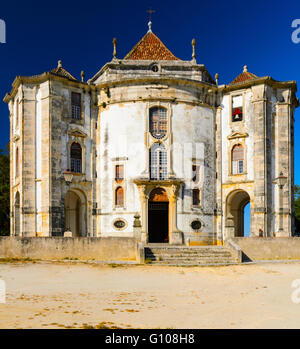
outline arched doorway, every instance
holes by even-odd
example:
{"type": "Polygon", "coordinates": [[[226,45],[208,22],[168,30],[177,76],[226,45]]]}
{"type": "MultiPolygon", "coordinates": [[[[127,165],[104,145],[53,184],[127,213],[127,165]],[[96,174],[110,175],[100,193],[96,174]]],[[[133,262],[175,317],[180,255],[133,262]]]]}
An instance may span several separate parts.
{"type": "Polygon", "coordinates": [[[169,218],[168,220],[169,212],[169,202],[167,194],[165,190],[161,188],[157,188],[152,190],[149,197],[148,206],[148,241],[151,243],[169,243],[169,218]]]}
{"type": "Polygon", "coordinates": [[[18,191],[15,196],[14,213],[14,232],[16,236],[19,236],[20,234],[20,195],[18,191]]]}
{"type": "Polygon", "coordinates": [[[65,223],[65,230],[71,231],[73,237],[85,236],[85,213],[86,215],[85,208],[85,202],[83,194],[81,195],[74,191],[69,190],[66,194],[65,199],[64,211],[65,223]]]}
{"type": "Polygon", "coordinates": [[[226,222],[226,227],[230,229],[229,235],[233,237],[244,237],[250,233],[250,228],[246,229],[245,224],[250,225],[250,221],[251,217],[250,213],[250,209],[248,205],[250,203],[250,199],[249,195],[246,191],[242,190],[236,190],[228,195],[227,199],[226,222]],[[245,236],[245,232],[247,233],[245,236]]]}

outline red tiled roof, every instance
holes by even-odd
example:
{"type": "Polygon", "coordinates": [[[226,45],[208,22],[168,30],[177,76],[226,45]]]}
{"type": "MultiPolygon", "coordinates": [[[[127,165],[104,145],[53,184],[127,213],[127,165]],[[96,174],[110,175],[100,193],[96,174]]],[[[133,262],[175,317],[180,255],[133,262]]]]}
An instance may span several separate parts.
{"type": "Polygon", "coordinates": [[[162,42],[156,35],[149,31],[134,47],[124,58],[126,60],[180,60],[179,58],[175,57],[172,53],[162,42]]]}
{"type": "Polygon", "coordinates": [[[251,80],[257,79],[258,77],[254,74],[250,72],[247,71],[247,67],[245,65],[244,70],[244,71],[233,80],[229,85],[232,85],[245,82],[251,80]]]}

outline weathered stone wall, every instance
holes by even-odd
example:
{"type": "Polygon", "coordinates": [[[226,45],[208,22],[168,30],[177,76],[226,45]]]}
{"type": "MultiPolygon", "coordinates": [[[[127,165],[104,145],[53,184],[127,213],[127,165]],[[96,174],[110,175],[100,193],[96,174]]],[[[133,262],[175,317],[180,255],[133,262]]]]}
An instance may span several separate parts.
{"type": "Polygon", "coordinates": [[[294,110],[293,93],[290,87],[282,89],[262,83],[244,88],[238,86],[234,89],[228,91],[223,97],[222,106],[221,131],[216,133],[216,142],[218,149],[217,166],[222,172],[222,179],[218,178],[218,184],[221,180],[222,192],[217,188],[217,206],[222,200],[222,212],[218,211],[217,221],[222,220],[222,231],[225,239],[239,235],[240,224],[230,208],[235,204],[241,208],[244,202],[238,203],[237,193],[243,192],[248,194],[251,208],[251,225],[250,234],[257,237],[261,228],[263,235],[272,237],[275,231],[277,237],[287,237],[292,235],[292,227],[291,220],[293,212],[293,184],[294,180],[293,173],[293,116],[294,110]],[[244,152],[244,170],[242,174],[231,174],[231,151],[235,144],[242,144],[244,152]],[[231,107],[235,96],[241,96],[243,109],[243,121],[231,122],[231,107]],[[276,179],[282,171],[288,182],[281,191],[276,179]],[[222,154],[220,154],[220,148],[222,148],[222,154]]]}
{"type": "Polygon", "coordinates": [[[122,260],[136,260],[136,250],[137,244],[135,239],[131,238],[117,238],[113,237],[101,238],[86,237],[80,238],[43,237],[36,238],[36,237],[11,237],[0,237],[0,258],[27,258],[47,260],[52,259],[64,259],[68,258],[72,259],[85,260],[89,259],[111,261],[122,260]]]}
{"type": "Polygon", "coordinates": [[[214,241],[214,211],[215,159],[214,128],[215,108],[201,101],[205,99],[207,91],[203,88],[166,82],[153,84],[146,81],[140,81],[128,86],[112,86],[101,93],[99,105],[105,102],[105,108],[101,108],[100,117],[100,127],[98,131],[100,144],[96,143],[99,156],[97,160],[100,199],[97,204],[97,214],[100,218],[100,232],[98,224],[97,233],[103,236],[132,236],[134,215],[138,211],[144,221],[138,189],[132,180],[139,178],[149,178],[149,150],[154,143],[159,141],[151,136],[149,130],[149,108],[159,106],[167,109],[168,125],[166,136],[160,141],[166,148],[168,160],[168,173],[170,177],[180,178],[184,183],[177,198],[177,229],[184,233],[184,240],[189,239],[195,241],[214,241]],[[123,185],[125,196],[125,207],[115,207],[114,191],[118,185],[123,185]],[[116,164],[124,164],[125,178],[122,184],[116,184],[114,178],[114,169],[116,164]],[[193,206],[192,199],[192,190],[197,187],[201,193],[200,205],[193,206]],[[200,183],[193,183],[192,164],[197,164],[200,168],[200,183]],[[122,231],[116,229],[112,223],[119,217],[128,223],[122,231]],[[191,227],[191,222],[196,219],[201,220],[201,231],[195,232],[191,227]]]}
{"type": "Polygon", "coordinates": [[[242,249],[243,253],[247,256],[252,260],[281,260],[300,259],[300,237],[283,237],[273,238],[269,237],[265,238],[255,237],[244,237],[242,238],[233,238],[232,240],[242,249]]]}
{"type": "Polygon", "coordinates": [[[282,83],[263,78],[234,86],[216,86],[203,65],[190,62],[119,61],[115,59],[106,65],[87,83],[68,79],[50,74],[25,78],[5,100],[9,103],[11,130],[11,235],[19,232],[22,237],[41,236],[62,236],[64,231],[72,230],[73,236],[134,238],[133,223],[135,213],[140,214],[144,234],[148,231],[148,202],[151,185],[149,177],[149,150],[155,142],[161,142],[166,149],[168,179],[154,185],[169,187],[169,233],[183,233],[183,242],[204,243],[218,243],[231,237],[243,235],[242,209],[250,200],[251,212],[251,235],[257,236],[260,228],[268,236],[290,236],[292,231],[293,199],[293,112],[298,103],[295,98],[295,82],[282,83]],[[166,135],[158,141],[149,133],[149,108],[159,106],[167,109],[168,127],[166,135]],[[62,174],[70,167],[70,149],[73,142],[80,143],[82,150],[82,173],[74,173],[72,183],[68,187],[62,174]],[[242,144],[244,151],[243,173],[234,174],[231,168],[231,151],[236,144],[242,144]],[[81,93],[81,119],[73,119],[71,109],[71,92],[81,93]],[[125,202],[123,207],[115,205],[115,190],[119,185],[123,186],[125,202]],[[232,122],[232,108],[238,102],[243,111],[243,120],[232,122]],[[124,181],[115,181],[115,167],[124,164],[124,181]],[[282,191],[275,180],[281,171],[288,180],[282,191]],[[200,204],[193,205],[192,194],[194,189],[200,189],[200,204]],[[121,230],[113,225],[116,219],[122,219],[126,224],[121,230]],[[193,165],[200,168],[197,184],[193,178],[193,165]],[[194,220],[201,221],[201,228],[193,230],[190,223],[194,220]],[[20,176],[16,176],[16,148],[18,152],[20,176]],[[70,205],[69,199],[77,204],[70,205]],[[16,121],[17,110],[20,118],[16,121]]]}

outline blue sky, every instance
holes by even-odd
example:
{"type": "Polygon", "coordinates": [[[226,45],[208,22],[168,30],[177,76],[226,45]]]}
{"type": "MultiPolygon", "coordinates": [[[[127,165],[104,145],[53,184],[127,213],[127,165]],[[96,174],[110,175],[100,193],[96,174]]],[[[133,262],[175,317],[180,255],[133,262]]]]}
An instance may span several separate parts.
{"type": "MultiPolygon", "coordinates": [[[[63,66],[79,79],[81,70],[85,70],[87,79],[93,75],[108,61],[112,59],[112,38],[117,37],[118,58],[123,58],[146,32],[148,19],[147,10],[150,6],[157,11],[152,17],[152,30],[176,56],[184,60],[191,60],[191,39],[196,38],[196,53],[198,63],[204,63],[213,77],[218,71],[220,84],[231,82],[242,70],[244,65],[248,65],[248,70],[259,76],[269,75],[278,80],[296,80],[300,86],[300,44],[294,44],[291,39],[292,29],[291,24],[293,20],[300,17],[300,1],[288,0],[283,2],[278,0],[226,1],[198,1],[191,0],[186,3],[167,0],[135,1],[99,1],[77,2],[71,1],[51,2],[29,1],[2,2],[0,9],[0,19],[6,20],[7,44],[0,44],[0,115],[1,119],[0,138],[0,147],[4,147],[9,140],[8,108],[1,100],[9,90],[16,75],[35,75],[55,68],[59,59],[63,60],[63,66]]],[[[300,136],[300,108],[295,113],[295,183],[300,184],[300,136]]]]}

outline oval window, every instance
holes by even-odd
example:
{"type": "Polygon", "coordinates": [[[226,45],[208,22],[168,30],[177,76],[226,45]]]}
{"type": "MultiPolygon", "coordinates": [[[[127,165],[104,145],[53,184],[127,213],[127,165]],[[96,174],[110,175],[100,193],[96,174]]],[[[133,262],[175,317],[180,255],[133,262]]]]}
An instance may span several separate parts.
{"type": "Polygon", "coordinates": [[[198,230],[200,229],[202,225],[200,221],[198,220],[194,220],[191,224],[192,229],[194,230],[198,230]]]}
{"type": "Polygon", "coordinates": [[[115,228],[119,229],[123,229],[126,225],[125,221],[124,221],[120,219],[116,220],[113,224],[115,227],[115,228]]]}

